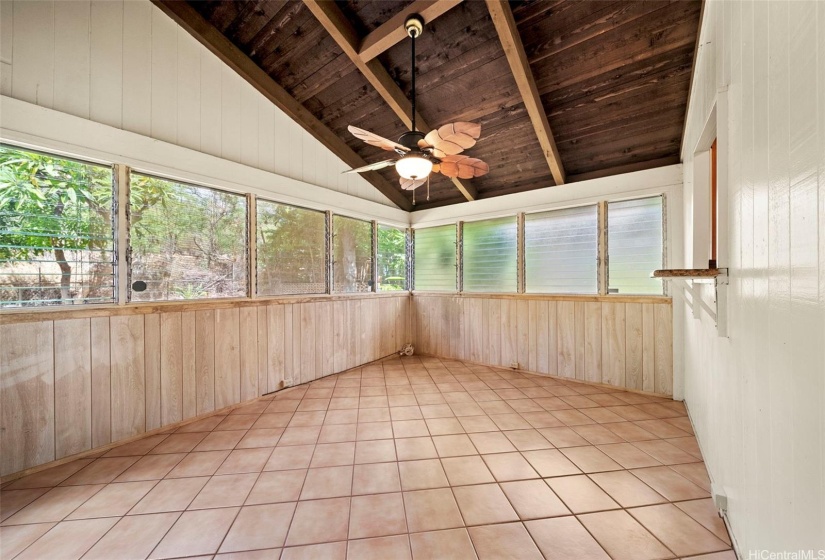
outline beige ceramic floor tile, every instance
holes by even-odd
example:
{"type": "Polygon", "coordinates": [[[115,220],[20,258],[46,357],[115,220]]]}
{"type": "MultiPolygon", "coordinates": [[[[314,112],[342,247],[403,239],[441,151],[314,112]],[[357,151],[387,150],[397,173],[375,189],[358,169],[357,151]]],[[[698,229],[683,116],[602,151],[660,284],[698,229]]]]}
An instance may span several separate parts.
{"type": "Polygon", "coordinates": [[[401,488],[399,473],[397,463],[373,463],[357,465],[354,468],[353,477],[352,494],[356,495],[375,494],[393,492],[399,492],[401,488]]]}
{"type": "Polygon", "coordinates": [[[409,532],[431,531],[465,526],[452,491],[448,488],[442,489],[424,490],[404,493],[403,495],[409,532]]]}
{"type": "Polygon", "coordinates": [[[287,537],[286,545],[290,546],[321,543],[338,541],[347,539],[348,526],[350,507],[350,497],[299,502],[287,537]],[[318,519],[323,519],[324,523],[319,523],[318,519]]]}
{"type": "Polygon", "coordinates": [[[83,556],[84,560],[105,560],[139,558],[146,558],[177,520],[180,514],[176,512],[124,517],[83,556]]]}
{"type": "Polygon", "coordinates": [[[357,496],[352,498],[349,527],[349,539],[357,539],[401,534],[407,532],[407,528],[402,493],[379,494],[364,496],[357,496]]]}
{"type": "Polygon", "coordinates": [[[410,538],[413,560],[475,560],[477,557],[467,530],[463,528],[410,534],[410,538]]]}
{"type": "Polygon", "coordinates": [[[526,527],[541,551],[547,560],[611,560],[607,554],[574,516],[552,518],[524,522],[526,527]]]}
{"type": "Polygon", "coordinates": [[[271,504],[242,507],[220,548],[220,552],[232,552],[280,547],[284,543],[289,525],[295,509],[295,503],[283,503],[279,504],[271,504]]]}
{"type": "Polygon", "coordinates": [[[542,560],[543,558],[536,545],[522,523],[507,523],[509,524],[489,525],[469,528],[468,530],[477,553],[479,560],[495,560],[503,558],[517,558],[521,560],[542,560]]]}
{"type": "Polygon", "coordinates": [[[543,480],[526,480],[501,483],[500,486],[522,520],[570,515],[570,512],[560,499],[556,496],[543,480]]]}
{"type": "Polygon", "coordinates": [[[449,484],[441,464],[439,460],[435,459],[399,462],[398,462],[402,488],[405,491],[444,487],[449,486],[449,484]]]}
{"type": "Polygon", "coordinates": [[[84,520],[66,521],[59,523],[43,536],[16,557],[22,560],[39,560],[50,559],[73,560],[78,559],[86,553],[118,520],[117,518],[86,519],[84,520]]]}
{"type": "Polygon", "coordinates": [[[547,479],[547,483],[556,495],[560,497],[567,507],[575,514],[614,509],[618,509],[619,505],[606,493],[586,476],[580,475],[578,476],[560,477],[547,479]]]}
{"type": "Polygon", "coordinates": [[[239,508],[235,507],[184,512],[150,555],[150,559],[162,559],[209,554],[215,553],[229,530],[238,513],[239,508]]]}
{"type": "Polygon", "coordinates": [[[147,495],[130,510],[129,514],[140,514],[182,511],[186,509],[200,492],[209,480],[209,477],[194,477],[196,478],[166,479],[158,482],[147,495]]]}
{"type": "Polygon", "coordinates": [[[353,559],[370,560],[385,560],[389,559],[398,560],[408,560],[411,558],[409,540],[407,535],[397,535],[399,536],[384,537],[359,540],[352,540],[348,542],[347,558],[353,559]]]}
{"type": "Polygon", "coordinates": [[[611,511],[587,514],[578,516],[579,520],[610,556],[614,560],[655,560],[673,557],[673,553],[664,546],[648,531],[625,511],[611,511]]]}
{"type": "Polygon", "coordinates": [[[497,484],[483,484],[454,488],[453,492],[465,522],[467,526],[517,521],[519,518],[506,496],[497,484]]]}
{"type": "Polygon", "coordinates": [[[631,509],[627,511],[671,550],[679,556],[693,555],[721,551],[729,548],[729,544],[722,541],[673,504],[664,504],[631,509]]]}
{"type": "Polygon", "coordinates": [[[274,471],[261,473],[247,498],[245,504],[250,505],[298,501],[307,472],[306,468],[296,470],[274,471]]]}

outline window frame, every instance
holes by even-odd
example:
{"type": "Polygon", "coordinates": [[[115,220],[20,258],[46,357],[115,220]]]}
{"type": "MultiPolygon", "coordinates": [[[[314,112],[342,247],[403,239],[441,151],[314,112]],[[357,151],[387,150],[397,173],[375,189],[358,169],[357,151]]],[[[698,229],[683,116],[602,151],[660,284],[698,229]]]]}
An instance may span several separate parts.
{"type": "Polygon", "coordinates": [[[328,294],[343,295],[375,293],[377,288],[375,279],[377,270],[375,261],[376,257],[377,242],[376,233],[376,221],[353,217],[345,214],[333,213],[329,213],[328,238],[328,252],[327,250],[328,268],[330,271],[328,285],[328,294]],[[370,241],[371,243],[369,257],[371,270],[370,271],[370,289],[365,291],[336,291],[335,286],[335,242],[334,221],[336,217],[340,218],[364,223],[370,226],[370,241]]]}
{"type": "Polygon", "coordinates": [[[380,221],[375,221],[375,234],[374,238],[375,256],[374,268],[375,292],[380,293],[383,291],[378,289],[377,275],[378,269],[378,232],[382,227],[395,229],[404,232],[405,238],[405,288],[402,290],[387,290],[390,292],[396,291],[407,292],[411,292],[410,274],[412,266],[411,249],[411,229],[408,227],[404,228],[384,223],[380,221]]]}

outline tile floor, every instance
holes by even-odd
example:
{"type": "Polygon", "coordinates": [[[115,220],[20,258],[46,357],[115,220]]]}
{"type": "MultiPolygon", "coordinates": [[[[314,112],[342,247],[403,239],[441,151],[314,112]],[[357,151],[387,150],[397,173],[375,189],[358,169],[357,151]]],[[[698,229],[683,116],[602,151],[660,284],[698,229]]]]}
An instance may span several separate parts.
{"type": "Polygon", "coordinates": [[[520,559],[633,560],[687,558],[709,560],[735,560],[725,526],[713,510],[705,467],[682,403],[560,380],[434,358],[414,357],[369,365],[280,392],[224,414],[213,415],[164,434],[148,436],[95,457],[82,459],[5,484],[1,492],[0,556],[4,559],[125,559],[212,558],[216,560],[263,559],[520,559]]]}

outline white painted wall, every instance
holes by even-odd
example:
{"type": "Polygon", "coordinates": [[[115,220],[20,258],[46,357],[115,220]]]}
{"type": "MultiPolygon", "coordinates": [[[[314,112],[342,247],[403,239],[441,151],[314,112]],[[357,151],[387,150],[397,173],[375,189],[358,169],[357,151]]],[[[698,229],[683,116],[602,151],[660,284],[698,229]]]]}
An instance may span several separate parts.
{"type": "MultiPolygon", "coordinates": [[[[825,548],[825,2],[812,0],[780,1],[707,0],[683,150],[685,177],[685,255],[695,255],[694,239],[706,239],[705,231],[693,231],[694,186],[699,187],[701,177],[695,177],[693,154],[708,119],[716,108],[720,156],[720,181],[727,190],[719,208],[726,231],[720,242],[720,266],[729,266],[731,278],[728,308],[729,338],[720,338],[707,312],[695,319],[686,308],[683,314],[685,339],[685,398],[715,487],[728,495],[728,520],[742,558],[757,550],[784,551],[825,548]]],[[[712,306],[711,287],[703,287],[702,298],[712,306]]],[[[685,306],[681,299],[675,298],[674,306],[685,306]]],[[[694,200],[702,205],[702,192],[694,200]]]]}
{"type": "Polygon", "coordinates": [[[0,94],[10,97],[297,180],[390,206],[395,206],[359,175],[340,175],[347,166],[147,0],[0,0],[0,94]]]}

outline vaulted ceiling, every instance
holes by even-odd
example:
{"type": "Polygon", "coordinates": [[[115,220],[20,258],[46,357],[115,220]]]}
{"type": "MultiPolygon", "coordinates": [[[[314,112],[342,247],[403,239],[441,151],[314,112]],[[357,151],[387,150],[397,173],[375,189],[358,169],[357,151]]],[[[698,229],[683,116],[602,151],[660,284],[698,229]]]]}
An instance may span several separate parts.
{"type": "MultiPolygon", "coordinates": [[[[678,163],[702,1],[524,0],[501,3],[497,0],[337,0],[211,0],[204,1],[154,0],[159,6],[352,167],[386,159],[388,153],[355,139],[346,129],[351,124],[394,140],[408,129],[411,68],[409,40],[400,28],[405,14],[415,10],[425,16],[425,32],[416,42],[416,101],[425,128],[460,120],[481,123],[481,140],[466,153],[489,163],[489,175],[457,182],[433,173],[429,201],[423,188],[417,189],[415,209],[446,205],[660,166],[678,163]]],[[[399,189],[397,172],[392,167],[363,176],[402,208],[411,209],[411,193],[399,189]]]]}

